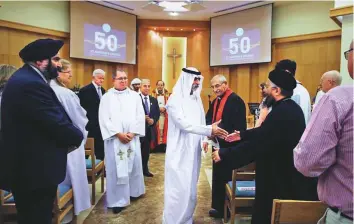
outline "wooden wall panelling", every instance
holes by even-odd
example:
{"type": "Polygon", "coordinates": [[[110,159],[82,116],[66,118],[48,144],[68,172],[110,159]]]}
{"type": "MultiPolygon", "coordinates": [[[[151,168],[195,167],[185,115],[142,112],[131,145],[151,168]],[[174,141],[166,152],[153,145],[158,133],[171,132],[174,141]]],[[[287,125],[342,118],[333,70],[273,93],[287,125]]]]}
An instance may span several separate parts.
{"type": "Polygon", "coordinates": [[[143,25],[138,28],[138,65],[130,65],[69,58],[69,33],[57,32],[41,28],[37,29],[29,26],[19,25],[12,27],[0,20],[0,63],[8,63],[18,67],[22,66],[22,62],[18,55],[19,51],[27,44],[35,39],[51,37],[64,40],[65,44],[60,53],[62,57],[70,60],[73,64],[73,85],[77,83],[83,86],[91,82],[93,68],[99,67],[107,70],[107,75],[104,87],[107,88],[111,87],[111,73],[118,68],[127,71],[130,82],[133,77],[150,78],[153,89],[157,80],[161,78],[162,68],[162,38],[174,36],[179,37],[187,37],[187,66],[197,67],[202,72],[205,79],[202,96],[204,104],[207,103],[207,95],[211,93],[209,83],[212,76],[219,73],[223,74],[228,78],[230,86],[235,92],[244,97],[245,103],[256,100],[259,95],[258,84],[267,80],[268,74],[273,68],[277,61],[287,58],[296,60],[298,66],[297,77],[309,91],[313,98],[321,75],[328,70],[339,70],[340,64],[341,34],[340,30],[330,31],[321,33],[272,39],[272,63],[261,63],[252,65],[209,67],[209,28],[205,22],[180,22],[174,27],[192,28],[199,25],[197,31],[185,31],[173,32],[165,30],[167,26],[172,26],[175,21],[138,21],[143,25]],[[163,29],[152,30],[150,26],[161,24],[163,29]]]}

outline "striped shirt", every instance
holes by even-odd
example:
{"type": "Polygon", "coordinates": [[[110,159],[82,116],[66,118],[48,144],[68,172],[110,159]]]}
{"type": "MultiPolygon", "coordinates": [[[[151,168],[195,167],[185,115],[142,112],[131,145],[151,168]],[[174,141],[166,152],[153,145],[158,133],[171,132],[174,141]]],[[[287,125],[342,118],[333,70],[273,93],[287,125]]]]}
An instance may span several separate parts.
{"type": "Polygon", "coordinates": [[[333,89],[323,96],[319,103],[315,108],[309,123],[298,145],[294,150],[294,163],[299,172],[310,177],[319,177],[318,186],[317,188],[319,199],[331,207],[336,207],[344,214],[353,218],[353,86],[341,86],[333,89]]]}

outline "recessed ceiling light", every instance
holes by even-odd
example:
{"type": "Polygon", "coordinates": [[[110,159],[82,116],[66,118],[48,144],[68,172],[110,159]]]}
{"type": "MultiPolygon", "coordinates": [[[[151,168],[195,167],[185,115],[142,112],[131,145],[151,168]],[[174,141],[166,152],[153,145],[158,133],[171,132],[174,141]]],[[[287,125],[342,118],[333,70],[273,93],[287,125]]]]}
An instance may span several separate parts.
{"type": "Polygon", "coordinates": [[[159,2],[159,4],[157,5],[164,7],[164,11],[173,12],[185,12],[189,10],[187,9],[182,7],[188,4],[182,1],[180,2],[172,2],[162,1],[164,2],[159,2]]]}
{"type": "Polygon", "coordinates": [[[180,14],[176,12],[170,12],[169,15],[174,16],[178,16],[180,14]]]}

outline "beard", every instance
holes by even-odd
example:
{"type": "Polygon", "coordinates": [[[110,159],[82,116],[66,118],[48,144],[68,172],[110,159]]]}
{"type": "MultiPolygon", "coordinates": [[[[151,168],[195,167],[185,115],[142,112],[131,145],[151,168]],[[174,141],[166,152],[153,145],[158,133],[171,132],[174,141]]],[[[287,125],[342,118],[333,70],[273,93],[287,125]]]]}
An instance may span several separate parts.
{"type": "Polygon", "coordinates": [[[133,87],[134,89],[134,91],[138,92],[139,91],[139,87],[133,87]]]}
{"type": "Polygon", "coordinates": [[[51,80],[57,78],[59,74],[58,75],[58,71],[61,71],[61,68],[60,67],[56,67],[52,65],[51,59],[49,59],[49,62],[46,68],[43,72],[43,74],[47,80],[51,80]]]}
{"type": "Polygon", "coordinates": [[[272,107],[275,103],[276,102],[275,98],[271,95],[267,95],[266,98],[265,102],[264,103],[267,108],[268,108],[272,107]]]}
{"type": "Polygon", "coordinates": [[[193,84],[191,88],[190,96],[191,94],[192,96],[194,92],[198,89],[199,85],[197,84],[193,84]]]}
{"type": "Polygon", "coordinates": [[[163,94],[163,91],[162,90],[158,90],[158,94],[163,94]]]}

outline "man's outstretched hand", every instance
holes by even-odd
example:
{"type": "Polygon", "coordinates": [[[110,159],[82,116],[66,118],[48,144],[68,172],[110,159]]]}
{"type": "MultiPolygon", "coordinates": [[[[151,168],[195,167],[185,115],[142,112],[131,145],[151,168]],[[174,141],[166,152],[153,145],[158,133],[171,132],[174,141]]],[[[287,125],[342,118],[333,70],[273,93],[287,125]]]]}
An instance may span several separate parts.
{"type": "Polygon", "coordinates": [[[225,139],[225,141],[230,142],[240,141],[241,139],[240,133],[239,131],[235,131],[235,132],[228,135],[225,139]]]}
{"type": "Polygon", "coordinates": [[[228,132],[223,129],[217,126],[220,124],[221,120],[218,121],[212,124],[212,136],[216,136],[222,139],[224,139],[228,136],[228,132]]]}

